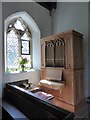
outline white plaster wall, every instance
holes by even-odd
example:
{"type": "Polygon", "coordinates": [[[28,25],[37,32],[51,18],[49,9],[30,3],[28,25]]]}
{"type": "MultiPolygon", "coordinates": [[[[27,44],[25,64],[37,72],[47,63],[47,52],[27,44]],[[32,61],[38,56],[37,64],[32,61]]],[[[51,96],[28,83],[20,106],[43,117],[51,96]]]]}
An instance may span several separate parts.
{"type": "Polygon", "coordinates": [[[36,85],[37,85],[40,79],[40,71],[39,70],[37,71],[24,72],[18,73],[14,73],[10,74],[6,73],[8,75],[4,75],[3,86],[4,88],[4,84],[10,82],[17,81],[25,79],[26,79],[30,80],[28,81],[34,83],[36,85]]]}
{"type": "MultiPolygon", "coordinates": [[[[3,26],[3,30],[4,28],[4,20],[9,16],[12,14],[16,13],[17,12],[26,11],[34,20],[38,26],[41,32],[41,36],[44,37],[42,36],[47,36],[51,34],[51,18],[49,14],[49,11],[41,6],[37,4],[32,2],[27,3],[23,2],[25,3],[22,2],[18,3],[20,2],[16,3],[15,2],[13,3],[8,2],[6,3],[2,3],[2,10],[3,26]]],[[[3,67],[3,88],[5,84],[6,83],[8,82],[15,81],[24,79],[28,79],[35,84],[39,84],[38,83],[40,79],[40,71],[38,70],[30,72],[25,72],[13,74],[8,74],[4,72],[4,65],[3,67]]],[[[35,41],[33,48],[33,54],[35,50],[36,49],[39,53],[40,51],[40,45],[37,40],[37,34],[35,39],[35,35],[34,38],[34,43],[35,41]]],[[[35,57],[33,58],[34,62],[34,68],[38,69],[37,67],[38,65],[37,64],[39,63],[35,64],[37,60],[40,60],[40,55],[36,54],[38,55],[34,55],[38,57],[35,57]]],[[[0,63],[3,64],[4,64],[4,42],[3,43],[2,48],[3,46],[3,48],[1,52],[3,55],[3,62],[0,63]]],[[[3,42],[4,40],[4,38],[3,36],[3,42]]]]}
{"type": "Polygon", "coordinates": [[[14,2],[7,2],[5,3],[6,2],[2,3],[3,8],[2,9],[3,20],[4,20],[9,16],[14,13],[18,12],[25,11],[34,19],[36,23],[39,27],[41,32],[41,36],[43,37],[44,36],[50,35],[51,33],[51,18],[48,10],[41,6],[33,2],[16,2],[18,3],[14,2]]]}
{"type": "Polygon", "coordinates": [[[58,33],[72,29],[74,29],[84,34],[84,38],[83,42],[84,48],[83,47],[84,55],[84,69],[85,67],[84,72],[84,82],[85,92],[85,96],[88,96],[88,3],[82,2],[59,2],[57,6],[57,8],[53,16],[52,17],[53,33],[54,34],[58,33]]]}

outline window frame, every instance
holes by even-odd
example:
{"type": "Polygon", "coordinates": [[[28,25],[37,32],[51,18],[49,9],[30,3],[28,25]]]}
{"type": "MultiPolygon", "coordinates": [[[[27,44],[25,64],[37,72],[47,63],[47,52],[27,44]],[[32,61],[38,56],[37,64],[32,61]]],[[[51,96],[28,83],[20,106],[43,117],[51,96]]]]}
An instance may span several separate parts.
{"type": "MultiPolygon", "coordinates": [[[[6,41],[7,37],[6,39],[7,30],[9,25],[13,20],[13,23],[15,19],[19,17],[23,18],[23,19],[27,25],[31,33],[32,40],[31,41],[31,57],[32,61],[31,62],[32,64],[32,68],[38,70],[42,69],[41,68],[41,57],[40,46],[41,32],[39,28],[39,27],[35,21],[30,15],[31,14],[29,14],[25,11],[20,11],[18,12],[10,14],[12,15],[7,16],[7,17],[4,21],[4,60],[3,58],[4,62],[4,72],[7,73],[7,63],[6,58],[7,60],[6,49],[6,41]],[[38,45],[38,47],[35,46],[38,45]],[[36,56],[38,55],[39,57],[36,56]]],[[[19,42],[20,44],[20,41],[19,42]]]]}
{"type": "MultiPolygon", "coordinates": [[[[30,58],[33,58],[30,56],[32,56],[31,53],[31,47],[30,47],[32,43],[31,41],[32,39],[32,34],[29,28],[28,26],[27,28],[27,25],[23,19],[23,17],[21,22],[20,20],[21,24],[23,20],[23,23],[26,27],[24,31],[21,32],[25,33],[27,30],[28,28],[28,32],[30,36],[29,39],[24,39],[20,38],[24,35],[22,34],[20,34],[20,29],[18,29],[14,27],[15,21],[17,21],[19,17],[18,18],[17,17],[13,23],[13,20],[9,23],[6,31],[6,37],[5,41],[6,39],[5,44],[5,54],[6,52],[5,59],[5,71],[8,72],[13,73],[11,72],[15,71],[13,72],[20,71],[19,65],[20,67],[19,62],[15,69],[13,69],[13,67],[11,64],[12,67],[10,67],[10,65],[9,66],[7,59],[10,57],[8,56],[7,55],[8,52],[7,47],[7,39],[8,35],[7,37],[8,33],[9,32],[14,29],[14,32],[16,32],[16,36],[18,37],[18,58],[23,56],[24,55],[28,56],[29,54],[30,58]],[[22,41],[27,41],[29,45],[28,53],[26,54],[25,55],[22,51],[22,41]],[[11,23],[11,27],[10,25],[11,23]]],[[[33,64],[32,66],[32,62],[30,65],[31,67],[29,68],[32,68],[33,64]]],[[[30,59],[30,60],[31,61],[33,60],[30,59]]],[[[18,62],[18,59],[17,60],[18,62]]]]}

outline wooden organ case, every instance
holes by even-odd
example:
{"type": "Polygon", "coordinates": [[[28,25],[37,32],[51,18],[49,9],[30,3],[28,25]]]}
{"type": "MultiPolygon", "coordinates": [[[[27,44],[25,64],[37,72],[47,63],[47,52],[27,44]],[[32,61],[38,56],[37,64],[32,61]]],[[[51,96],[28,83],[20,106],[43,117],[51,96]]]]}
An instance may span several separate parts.
{"type": "Polygon", "coordinates": [[[78,32],[73,30],[69,30],[69,31],[47,37],[41,39],[41,79],[47,79],[47,75],[49,74],[50,76],[50,73],[52,77],[58,73],[59,73],[60,70],[62,70],[62,81],[66,81],[63,83],[65,84],[61,90],[61,93],[60,91],[47,88],[45,90],[43,87],[43,90],[54,95],[56,99],[53,100],[57,106],[59,106],[64,109],[68,110],[72,112],[76,112],[79,111],[79,110],[84,103],[84,95],[83,78],[83,41],[83,36],[82,34],[78,32]]]}

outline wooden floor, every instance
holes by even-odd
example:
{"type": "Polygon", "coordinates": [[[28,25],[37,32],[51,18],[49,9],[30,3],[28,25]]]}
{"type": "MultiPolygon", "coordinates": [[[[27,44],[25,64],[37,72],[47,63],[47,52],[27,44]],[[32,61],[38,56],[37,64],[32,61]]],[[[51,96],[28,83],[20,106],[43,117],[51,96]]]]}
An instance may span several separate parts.
{"type": "Polygon", "coordinates": [[[77,113],[75,113],[75,117],[74,120],[90,120],[90,102],[87,102],[86,106],[85,106],[77,113]]]}

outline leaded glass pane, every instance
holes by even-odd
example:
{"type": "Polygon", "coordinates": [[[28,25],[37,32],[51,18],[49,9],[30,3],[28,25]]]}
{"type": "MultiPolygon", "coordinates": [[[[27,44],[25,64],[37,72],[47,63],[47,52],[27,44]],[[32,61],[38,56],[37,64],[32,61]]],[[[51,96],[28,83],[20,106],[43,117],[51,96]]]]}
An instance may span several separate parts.
{"type": "Polygon", "coordinates": [[[19,55],[18,50],[18,39],[13,30],[11,32],[7,34],[7,57],[8,69],[16,69],[18,65],[17,60],[19,55]]]}
{"type": "Polygon", "coordinates": [[[29,55],[30,53],[30,41],[26,40],[21,40],[21,45],[22,49],[21,50],[21,54],[29,55]]]}
{"type": "Polygon", "coordinates": [[[20,20],[17,20],[14,25],[16,29],[24,31],[24,29],[20,20]]]}
{"type": "Polygon", "coordinates": [[[30,39],[26,33],[24,33],[24,35],[20,38],[26,40],[30,40],[30,39]]]}

